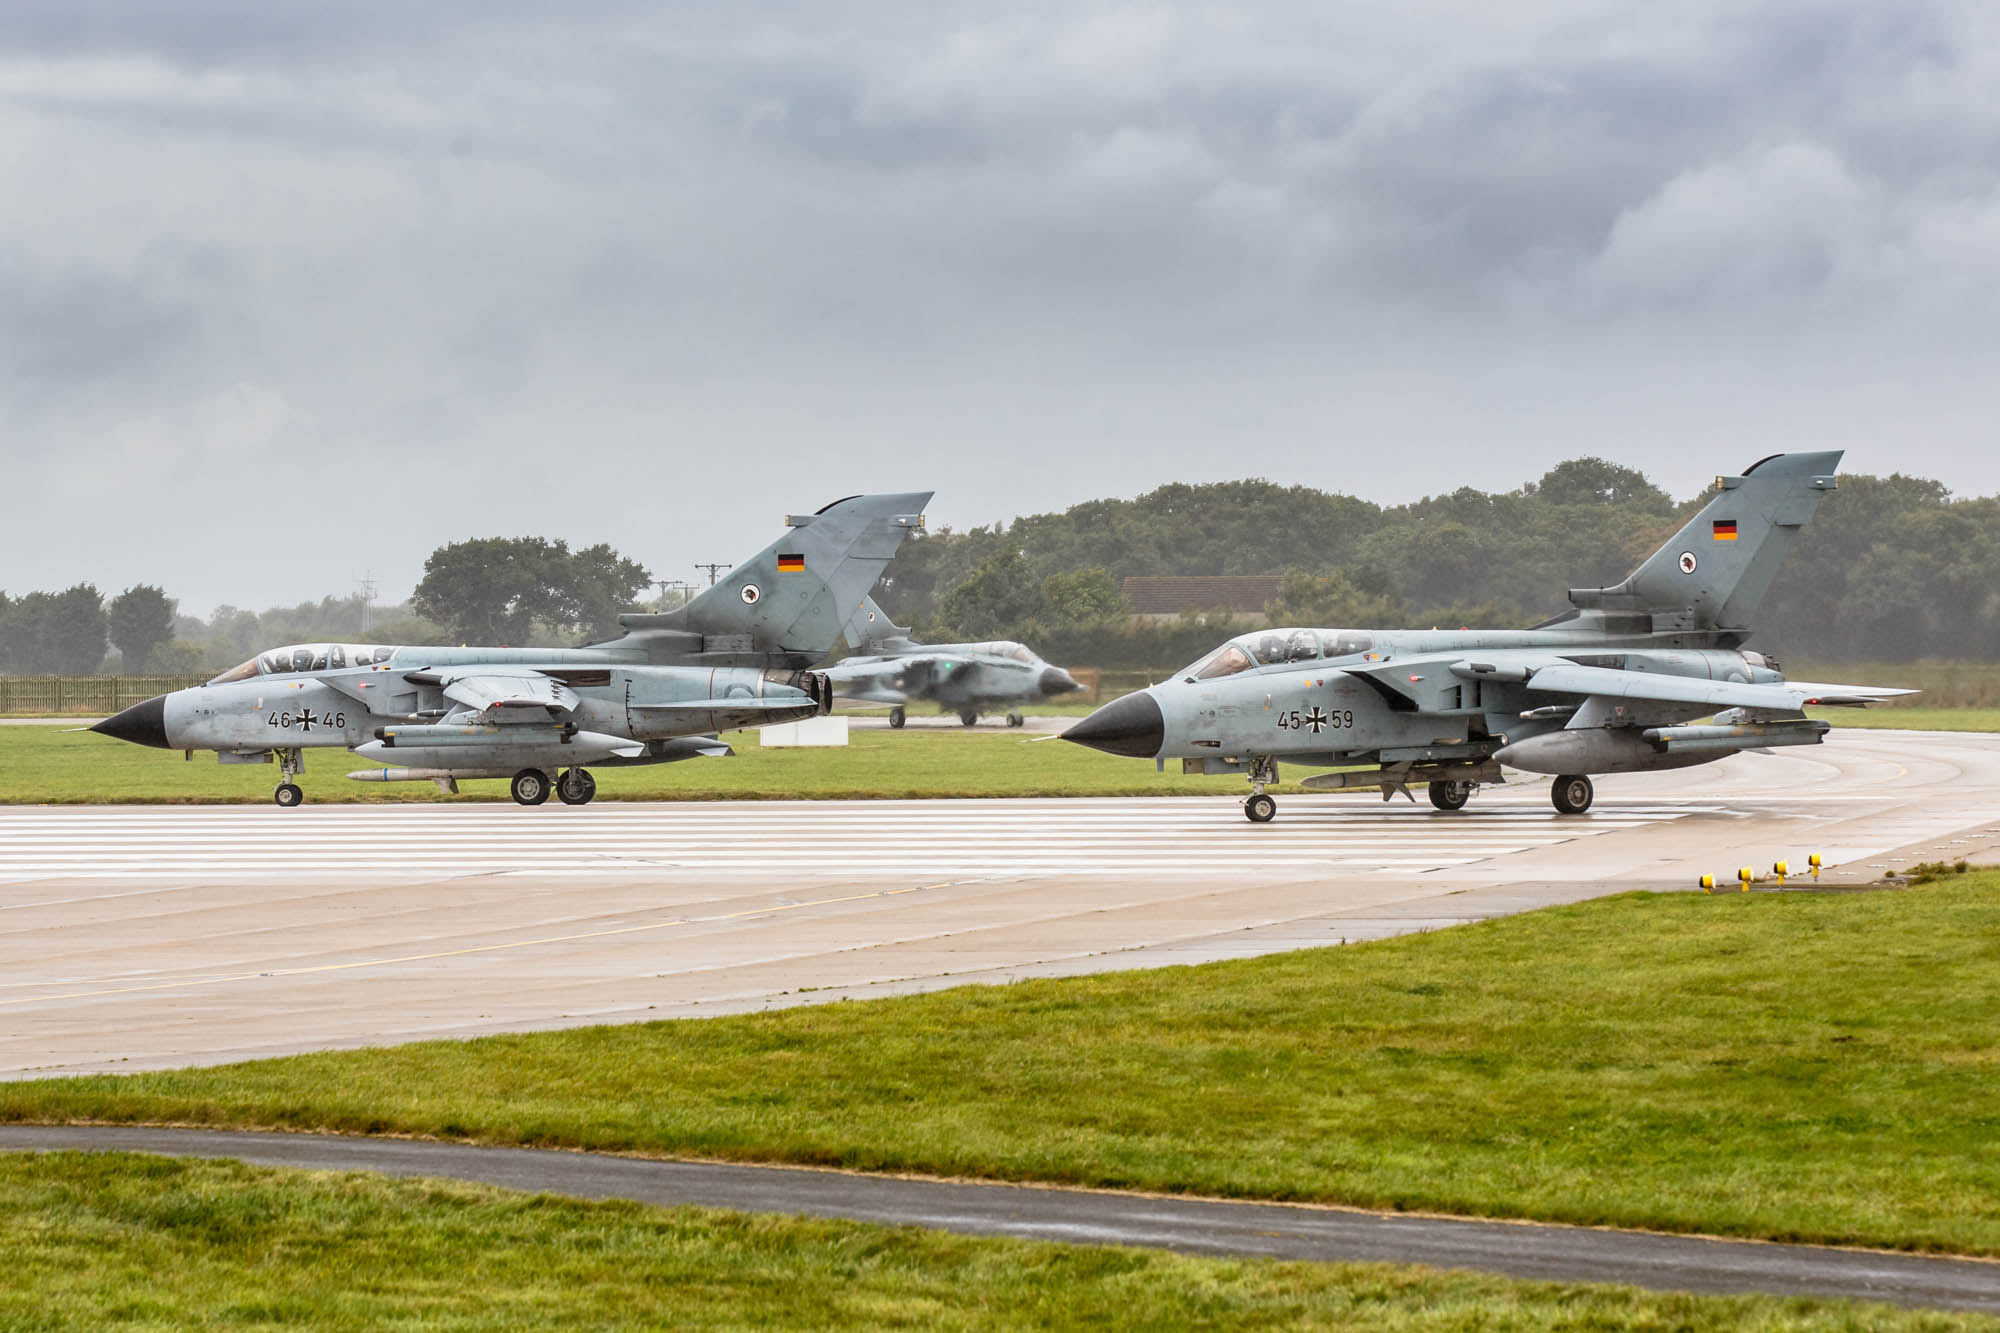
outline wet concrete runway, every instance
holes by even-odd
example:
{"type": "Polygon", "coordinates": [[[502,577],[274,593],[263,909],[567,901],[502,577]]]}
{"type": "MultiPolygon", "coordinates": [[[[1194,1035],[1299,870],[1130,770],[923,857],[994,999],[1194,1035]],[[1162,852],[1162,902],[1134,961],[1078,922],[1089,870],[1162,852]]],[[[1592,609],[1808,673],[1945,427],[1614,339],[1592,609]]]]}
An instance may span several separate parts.
{"type": "Polygon", "coordinates": [[[1823,853],[1834,883],[1857,883],[1921,859],[2000,858],[2000,736],[1838,731],[1828,744],[1672,773],[1604,779],[1591,814],[1561,818],[1548,807],[1546,782],[1482,790],[1460,815],[1365,795],[1281,796],[1277,823],[1253,827],[1230,799],[924,801],[555,806],[0,807],[0,1076],[213,1063],[263,1054],[767,1007],[1024,977],[1173,964],[1380,937],[1640,887],[1690,888],[1698,875],[1823,853]]]}

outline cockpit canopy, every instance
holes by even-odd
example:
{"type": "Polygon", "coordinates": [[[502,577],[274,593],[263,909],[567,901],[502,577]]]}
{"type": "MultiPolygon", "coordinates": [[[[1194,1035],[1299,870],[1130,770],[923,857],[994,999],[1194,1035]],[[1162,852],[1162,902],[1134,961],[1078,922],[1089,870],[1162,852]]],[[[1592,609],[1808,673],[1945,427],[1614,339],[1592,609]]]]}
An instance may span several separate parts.
{"type": "Polygon", "coordinates": [[[1197,680],[1217,679],[1257,667],[1321,659],[1349,658],[1372,651],[1373,637],[1367,631],[1340,629],[1322,630],[1300,628],[1259,631],[1238,636],[1180,673],[1181,677],[1197,680]]]}
{"type": "Polygon", "coordinates": [[[260,676],[341,669],[352,666],[364,666],[390,662],[396,650],[392,647],[339,644],[289,645],[269,650],[213,678],[208,684],[232,683],[260,676]]]}
{"type": "Polygon", "coordinates": [[[1039,660],[1030,650],[1020,643],[1009,641],[997,641],[968,645],[971,651],[982,655],[1008,658],[1024,664],[1033,664],[1039,660]]]}

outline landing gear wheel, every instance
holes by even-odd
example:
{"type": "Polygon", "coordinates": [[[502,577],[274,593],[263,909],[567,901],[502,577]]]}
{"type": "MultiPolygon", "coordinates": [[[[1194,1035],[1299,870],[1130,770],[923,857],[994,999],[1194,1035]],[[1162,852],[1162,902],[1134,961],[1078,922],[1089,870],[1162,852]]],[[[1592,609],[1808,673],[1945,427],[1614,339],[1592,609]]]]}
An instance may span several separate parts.
{"type": "Polygon", "coordinates": [[[1025,718],[1019,711],[1011,711],[1006,716],[1006,723],[1009,727],[1018,728],[1024,725],[1025,718]]]}
{"type": "Polygon", "coordinates": [[[1556,778],[1551,791],[1551,797],[1554,808],[1561,814],[1580,814],[1589,810],[1594,798],[1594,786],[1589,777],[1581,775],[1563,775],[1556,778]]]}
{"type": "Polygon", "coordinates": [[[596,787],[595,778],[583,769],[573,767],[556,786],[556,792],[562,803],[577,806],[588,804],[595,795],[596,787]]]}
{"type": "Polygon", "coordinates": [[[1469,782],[1453,780],[1431,781],[1428,785],[1428,794],[1431,804],[1440,811],[1455,811],[1463,809],[1471,797],[1474,785],[1469,782]]]}
{"type": "Polygon", "coordinates": [[[277,786],[274,791],[274,800],[279,807],[290,808],[300,805],[303,799],[302,789],[295,784],[287,782],[277,786]]]}
{"type": "Polygon", "coordinates": [[[906,721],[906,712],[902,706],[891,707],[888,716],[889,727],[896,729],[904,728],[906,721]]]}
{"type": "Polygon", "coordinates": [[[968,709],[960,711],[958,715],[962,725],[968,727],[974,726],[980,717],[976,711],[968,709]]]}
{"type": "Polygon", "coordinates": [[[510,788],[513,801],[524,806],[535,806],[545,802],[549,794],[551,784],[546,774],[539,769],[527,768],[518,772],[511,781],[510,788]]]}
{"type": "Polygon", "coordinates": [[[1257,793],[1245,799],[1243,807],[1246,818],[1255,823],[1267,823],[1272,821],[1276,812],[1276,803],[1274,798],[1267,794],[1257,793]]]}

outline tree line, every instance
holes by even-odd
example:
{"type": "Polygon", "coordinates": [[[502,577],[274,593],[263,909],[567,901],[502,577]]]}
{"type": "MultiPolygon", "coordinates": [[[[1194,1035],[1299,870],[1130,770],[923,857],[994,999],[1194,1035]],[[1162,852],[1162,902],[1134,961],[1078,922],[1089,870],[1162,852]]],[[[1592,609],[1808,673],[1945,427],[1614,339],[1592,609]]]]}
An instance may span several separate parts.
{"type": "MultiPolygon", "coordinates": [[[[1201,614],[1163,623],[1135,624],[1120,589],[1126,575],[1283,574],[1262,623],[1365,626],[1525,627],[1567,609],[1567,588],[1614,584],[1709,500],[1709,491],[1677,501],[1636,470],[1588,457],[1560,463],[1537,480],[1501,494],[1466,488],[1399,506],[1255,479],[1202,485],[1170,484],[1130,500],[1105,499],[962,532],[945,529],[905,542],[876,595],[891,617],[931,642],[1017,637],[1055,660],[1109,667],[1167,668],[1192,659],[1243,624],[1201,614]]],[[[564,645],[615,637],[619,611],[638,606],[651,574],[604,543],[573,550],[564,541],[524,537],[475,539],[437,548],[408,604],[370,610],[356,596],[254,612],[224,605],[206,620],[183,614],[160,587],[140,584],[107,601],[93,585],[0,598],[0,672],[81,675],[100,669],[112,647],[124,672],[190,673],[222,669],[276,644],[323,641],[564,645]]],[[[1803,532],[1760,614],[1755,643],[1770,653],[1815,661],[1991,660],[2000,654],[2000,497],[1958,499],[1934,479],[1846,474],[1803,532]]]]}
{"type": "MultiPolygon", "coordinates": [[[[1492,494],[1469,487],[1402,505],[1383,506],[1352,496],[1255,480],[1200,485],[1170,484],[1130,500],[1100,500],[964,532],[944,529],[907,543],[887,571],[878,599],[894,618],[932,640],[1020,637],[1055,659],[1107,666],[1165,667],[1189,660],[1241,625],[1199,617],[1168,625],[1133,625],[1118,590],[1126,575],[1283,574],[1277,598],[1265,608],[1264,623],[1369,626],[1520,627],[1567,610],[1567,589],[1615,584],[1708,501],[1709,490],[1677,501],[1636,470],[1586,457],[1568,461],[1515,490],[1492,494]]],[[[1816,661],[1990,660],[2000,651],[2000,497],[1957,499],[1939,481],[1845,473],[1799,538],[1759,616],[1755,643],[1777,654],[1816,661]]]]}

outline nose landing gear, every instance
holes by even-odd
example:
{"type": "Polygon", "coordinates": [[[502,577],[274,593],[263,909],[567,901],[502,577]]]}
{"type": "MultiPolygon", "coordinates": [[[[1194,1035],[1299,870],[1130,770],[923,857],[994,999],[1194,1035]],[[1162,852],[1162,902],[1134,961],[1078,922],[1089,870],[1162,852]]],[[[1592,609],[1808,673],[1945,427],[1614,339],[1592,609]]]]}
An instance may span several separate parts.
{"type": "Polygon", "coordinates": [[[1276,760],[1269,756],[1260,756],[1253,759],[1250,775],[1252,794],[1243,801],[1244,816],[1252,823],[1269,823],[1276,816],[1276,800],[1265,792],[1265,787],[1278,781],[1276,760]]]}
{"type": "Polygon", "coordinates": [[[302,749],[295,747],[276,751],[281,772],[281,782],[274,789],[273,798],[276,804],[283,808],[292,808],[302,804],[304,791],[293,780],[302,773],[303,765],[302,749]]]}

